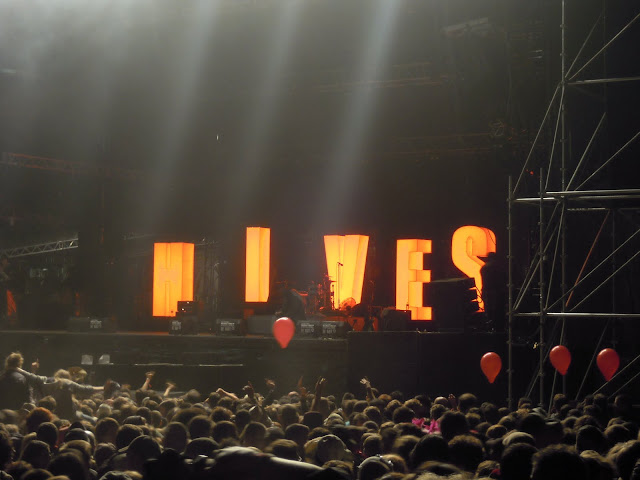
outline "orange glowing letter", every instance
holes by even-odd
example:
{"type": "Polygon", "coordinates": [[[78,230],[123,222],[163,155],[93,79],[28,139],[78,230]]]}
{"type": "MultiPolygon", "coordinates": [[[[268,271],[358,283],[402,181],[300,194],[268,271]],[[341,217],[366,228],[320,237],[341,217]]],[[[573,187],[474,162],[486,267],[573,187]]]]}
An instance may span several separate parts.
{"type": "Polygon", "coordinates": [[[494,233],[487,228],[475,226],[464,226],[457,229],[453,234],[451,251],[453,264],[469,277],[474,277],[478,294],[478,306],[481,311],[484,311],[484,304],[481,297],[482,289],[482,279],[480,273],[480,269],[486,263],[478,257],[485,257],[491,252],[496,252],[496,238],[494,233]]]}
{"type": "Polygon", "coordinates": [[[270,265],[270,229],[258,227],[247,227],[246,252],[246,259],[245,302],[267,302],[269,297],[270,265]]]}
{"type": "Polygon", "coordinates": [[[193,301],[194,269],[194,243],[154,243],[154,252],[153,293],[153,316],[175,316],[178,301],[193,301]]]}
{"type": "Polygon", "coordinates": [[[397,240],[396,290],[396,309],[403,310],[411,310],[411,320],[432,320],[432,307],[423,306],[423,284],[431,282],[431,270],[424,270],[424,255],[432,252],[432,240],[407,239],[397,240]]]}
{"type": "Polygon", "coordinates": [[[328,275],[335,282],[334,299],[334,308],[339,308],[342,302],[352,299],[357,304],[361,302],[364,276],[369,237],[362,235],[325,235],[324,240],[328,275]]]}

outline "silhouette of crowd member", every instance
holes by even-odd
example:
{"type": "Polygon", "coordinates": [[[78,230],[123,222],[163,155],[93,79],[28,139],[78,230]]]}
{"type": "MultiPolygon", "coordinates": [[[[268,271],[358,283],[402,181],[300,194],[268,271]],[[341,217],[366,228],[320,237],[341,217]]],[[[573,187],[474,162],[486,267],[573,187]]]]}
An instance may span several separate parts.
{"type": "Polygon", "coordinates": [[[565,445],[555,445],[546,447],[538,452],[533,457],[533,464],[531,476],[531,480],[584,480],[587,476],[587,471],[584,463],[576,450],[565,445]]]}
{"type": "MultiPolygon", "coordinates": [[[[571,407],[562,423],[526,398],[519,400],[517,412],[484,402],[471,393],[435,399],[429,413],[430,399],[424,395],[411,398],[398,391],[389,394],[375,390],[365,376],[366,399],[347,392],[339,404],[332,395],[323,396],[324,377],[319,378],[312,396],[299,380],[296,389],[278,398],[273,395],[274,382],[267,379],[269,401],[250,385],[237,394],[219,389],[204,403],[196,390],[165,401],[145,383],[143,390],[122,386],[116,398],[93,387],[87,387],[88,399],[69,397],[75,409],[84,413],[72,423],[54,416],[61,401],[46,396],[37,404],[16,404],[17,410],[0,410],[0,468],[24,478],[40,478],[37,474],[56,473],[75,478],[139,478],[147,461],[161,458],[167,451],[185,480],[204,478],[306,478],[310,474],[329,479],[340,473],[367,479],[384,473],[385,478],[399,478],[408,473],[436,479],[436,475],[498,475],[505,480],[594,478],[613,480],[613,471],[623,480],[636,478],[640,446],[633,408],[633,398],[628,395],[619,397],[614,409],[602,404],[607,397],[587,396],[583,402],[567,405],[561,396],[554,397],[555,408],[571,407]],[[96,476],[87,477],[88,470],[99,465],[96,476]],[[164,422],[149,422],[155,412],[164,422]],[[190,476],[198,470],[206,476],[190,476]],[[75,454],[80,463],[68,455],[75,454]]],[[[29,377],[44,389],[71,383],[68,371],[58,371],[54,378],[40,377],[22,370],[22,355],[15,353],[7,358],[8,371],[18,375],[29,388],[29,377]]],[[[168,478],[164,469],[157,463],[158,469],[146,478],[168,478]]]]}
{"type": "Polygon", "coordinates": [[[482,281],[482,290],[481,295],[484,303],[485,313],[488,321],[492,324],[493,330],[500,332],[505,330],[506,293],[507,287],[507,278],[504,267],[499,260],[495,252],[491,252],[486,256],[486,261],[480,270],[482,281]]]}
{"type": "Polygon", "coordinates": [[[46,383],[42,386],[43,392],[52,396],[56,402],[56,414],[61,418],[70,419],[74,418],[76,410],[75,396],[89,396],[94,393],[98,393],[104,391],[104,386],[97,387],[89,385],[82,385],[71,380],[71,375],[67,370],[61,369],[54,373],[54,381],[46,383]]]}
{"type": "Polygon", "coordinates": [[[47,377],[40,376],[26,371],[22,369],[24,359],[21,353],[14,352],[6,357],[3,372],[0,376],[0,408],[16,410],[26,403],[33,403],[33,388],[43,384],[47,381],[47,377]]]}

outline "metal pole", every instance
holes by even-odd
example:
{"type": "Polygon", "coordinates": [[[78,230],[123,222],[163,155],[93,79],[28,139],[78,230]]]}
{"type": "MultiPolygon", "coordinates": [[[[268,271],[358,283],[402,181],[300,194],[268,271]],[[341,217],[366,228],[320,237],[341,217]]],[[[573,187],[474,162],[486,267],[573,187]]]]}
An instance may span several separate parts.
{"type": "MultiPolygon", "coordinates": [[[[562,0],[561,38],[561,75],[562,89],[560,110],[561,120],[561,182],[562,190],[566,191],[567,146],[566,111],[566,101],[565,93],[567,81],[566,59],[567,55],[566,48],[566,0],[562,0]]],[[[566,295],[566,257],[567,253],[566,224],[566,197],[563,197],[561,201],[560,230],[559,234],[561,245],[560,264],[561,262],[561,296],[566,295]]],[[[562,316],[561,323],[561,331],[559,344],[564,345],[566,341],[565,336],[566,328],[566,318],[562,316]]],[[[562,393],[566,395],[566,376],[562,375],[562,393]]],[[[553,389],[548,406],[551,406],[553,401],[553,389]]],[[[554,387],[557,376],[557,370],[554,375],[554,387]]],[[[562,304],[561,311],[565,311],[564,301],[562,304]]]]}
{"type": "Polygon", "coordinates": [[[513,225],[512,210],[513,206],[512,197],[512,177],[509,175],[508,184],[508,271],[508,358],[508,393],[507,398],[509,411],[513,410],[513,364],[512,360],[513,318],[513,248],[512,237],[513,225]]]}
{"type": "Polygon", "coordinates": [[[637,76],[633,77],[616,77],[612,78],[592,79],[583,80],[570,82],[569,85],[573,86],[586,85],[593,85],[614,83],[629,82],[640,81],[640,77],[637,76]]]}
{"type": "MultiPolygon", "coordinates": [[[[597,265],[594,267],[585,275],[579,280],[567,291],[565,295],[570,294],[578,287],[588,278],[600,268],[608,262],[612,255],[619,251],[628,243],[640,233],[640,228],[639,228],[621,244],[610,254],[597,265]]],[[[549,306],[548,310],[552,309],[566,298],[562,296],[549,306]]]]}
{"type": "MultiPolygon", "coordinates": [[[[640,318],[640,313],[636,314],[624,313],[605,313],[597,312],[599,313],[589,312],[567,312],[563,313],[559,312],[546,312],[546,317],[567,318],[597,318],[608,319],[614,316],[617,318],[626,318],[631,319],[640,318]]],[[[524,312],[522,313],[514,313],[514,317],[523,318],[539,318],[539,312],[524,312]]]]}
{"type": "Polygon", "coordinates": [[[610,321],[608,321],[604,326],[592,356],[589,364],[586,370],[576,396],[576,400],[579,398],[585,383],[588,375],[598,354],[601,345],[606,331],[610,321]]]}
{"type": "Polygon", "coordinates": [[[539,128],[534,139],[524,164],[522,168],[517,181],[514,188],[514,193],[518,188],[520,183],[523,177],[529,162],[534,152],[540,136],[542,132],[547,119],[555,102],[556,95],[557,95],[560,89],[558,84],[555,89],[539,128]]]}
{"type": "Polygon", "coordinates": [[[566,75],[569,75],[576,63],[580,57],[584,49],[588,45],[589,41],[597,26],[602,18],[602,12],[592,26],[588,34],[584,40],[580,48],[575,56],[573,61],[566,73],[566,75]]]}
{"type": "Polygon", "coordinates": [[[572,312],[581,305],[594,294],[603,286],[623,269],[640,255],[640,251],[638,251],[630,258],[619,267],[615,269],[611,275],[610,275],[596,287],[571,309],[572,312]]]}
{"type": "Polygon", "coordinates": [[[544,248],[544,204],[542,199],[544,198],[544,184],[543,180],[544,176],[542,168],[540,172],[539,192],[540,196],[539,217],[539,257],[540,261],[539,270],[539,310],[540,314],[539,327],[539,340],[538,344],[539,354],[538,377],[539,381],[539,402],[540,406],[544,406],[544,346],[545,348],[544,325],[545,321],[544,314],[545,299],[544,298],[545,285],[544,268],[544,257],[545,253],[544,248]]]}
{"type": "Polygon", "coordinates": [[[585,180],[578,186],[576,190],[581,189],[586,184],[611,162],[640,136],[640,130],[634,136],[621,147],[608,159],[604,162],[585,180]]]}
{"type": "Polygon", "coordinates": [[[589,65],[601,54],[606,51],[607,48],[628,29],[640,18],[640,14],[638,14],[613,37],[595,54],[577,71],[571,76],[570,80],[574,79],[589,65]]]}
{"type": "Polygon", "coordinates": [[[606,112],[604,112],[601,117],[599,122],[594,131],[576,167],[567,187],[563,187],[563,190],[570,188],[584,161],[591,149],[592,144],[598,133],[603,124],[606,117],[606,112]]]}

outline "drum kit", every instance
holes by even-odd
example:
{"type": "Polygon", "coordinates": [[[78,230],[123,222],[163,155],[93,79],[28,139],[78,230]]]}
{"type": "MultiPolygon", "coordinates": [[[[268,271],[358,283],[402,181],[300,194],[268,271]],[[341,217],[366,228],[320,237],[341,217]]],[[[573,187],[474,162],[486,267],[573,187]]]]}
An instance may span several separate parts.
{"type": "Polygon", "coordinates": [[[345,310],[349,307],[352,307],[355,302],[352,298],[348,298],[337,305],[336,286],[336,281],[331,279],[330,275],[324,274],[319,282],[313,281],[307,286],[307,290],[298,292],[304,298],[305,304],[305,308],[307,315],[313,315],[317,313],[323,313],[327,312],[345,310]]]}
{"type": "Polygon", "coordinates": [[[336,296],[335,287],[336,281],[326,274],[324,274],[320,282],[311,281],[306,291],[299,291],[300,295],[304,298],[306,314],[310,315],[342,309],[342,305],[334,305],[336,296]]]}
{"type": "Polygon", "coordinates": [[[365,331],[374,331],[374,320],[379,316],[379,307],[373,307],[370,305],[356,304],[355,298],[349,297],[340,302],[336,293],[336,289],[337,282],[329,276],[325,274],[320,282],[312,281],[308,286],[306,291],[296,291],[303,299],[305,307],[305,313],[308,319],[315,317],[328,317],[339,316],[346,317],[346,321],[350,324],[352,328],[365,331]],[[361,321],[362,325],[357,329],[355,325],[356,321],[361,321]]]}

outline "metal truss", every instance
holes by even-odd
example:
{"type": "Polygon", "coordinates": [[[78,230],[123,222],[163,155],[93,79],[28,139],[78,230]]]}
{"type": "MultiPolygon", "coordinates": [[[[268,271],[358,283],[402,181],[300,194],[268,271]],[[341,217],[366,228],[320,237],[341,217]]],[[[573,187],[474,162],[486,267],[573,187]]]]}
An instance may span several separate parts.
{"type": "Polygon", "coordinates": [[[10,205],[0,205],[0,219],[5,220],[10,225],[14,225],[21,222],[27,222],[50,225],[60,225],[64,223],[61,217],[50,214],[39,214],[27,211],[21,208],[17,208],[10,205]]]}
{"type": "MultiPolygon", "coordinates": [[[[21,246],[3,250],[0,250],[0,256],[5,256],[12,258],[41,254],[51,253],[78,248],[79,243],[78,236],[63,240],[59,240],[32,245],[21,246]]],[[[128,233],[123,236],[123,240],[127,241],[145,239],[150,239],[156,236],[155,234],[135,233],[128,233]]],[[[203,239],[195,244],[196,247],[211,247],[217,245],[213,240],[203,239]]],[[[148,255],[151,252],[146,248],[134,256],[148,255]]]]}
{"type": "Polygon", "coordinates": [[[456,79],[454,75],[438,73],[430,62],[424,61],[420,62],[398,64],[392,65],[386,75],[375,78],[364,78],[359,76],[354,72],[350,72],[345,69],[326,70],[319,72],[317,81],[312,85],[312,89],[322,93],[350,91],[359,88],[395,88],[413,86],[435,86],[450,83],[456,79]]]}
{"type": "Polygon", "coordinates": [[[0,251],[0,255],[12,258],[48,253],[52,253],[62,251],[74,249],[78,248],[78,237],[73,238],[32,245],[23,246],[7,249],[0,251]]]}
{"type": "Polygon", "coordinates": [[[399,158],[406,157],[435,156],[442,154],[474,154],[492,152],[506,144],[510,146],[518,146],[524,142],[524,137],[510,134],[508,139],[505,133],[506,126],[501,122],[495,122],[491,127],[491,132],[481,133],[458,133],[449,135],[401,137],[394,138],[387,149],[381,149],[381,156],[391,156],[399,158]]]}
{"type": "MultiPolygon", "coordinates": [[[[639,13],[607,41],[587,60],[580,63],[587,46],[599,25],[604,29],[604,14],[598,18],[569,66],[567,62],[566,8],[568,0],[562,0],[561,39],[561,76],[516,182],[509,180],[509,242],[508,393],[509,406],[513,407],[513,332],[517,321],[526,318],[538,318],[538,364],[525,395],[531,396],[537,384],[539,404],[545,405],[545,364],[552,346],[566,343],[566,321],[575,318],[593,318],[607,320],[576,397],[580,396],[588,373],[602,344],[606,330],[613,318],[640,318],[640,313],[616,313],[615,306],[614,289],[608,290],[618,275],[639,259],[640,252],[633,243],[640,239],[640,224],[625,238],[617,238],[614,246],[596,266],[588,266],[595,250],[604,248],[599,240],[604,229],[620,211],[640,208],[640,189],[597,189],[598,175],[617,160],[640,136],[640,131],[628,138],[612,155],[599,162],[593,160],[594,145],[603,135],[603,125],[606,120],[605,108],[592,134],[578,157],[571,155],[569,133],[572,120],[567,113],[567,88],[606,84],[639,81],[640,77],[606,78],[606,71],[602,78],[588,79],[581,78],[588,66],[603,56],[609,47],[624,36],[625,32],[640,19],[639,13]],[[567,269],[567,258],[572,251],[569,247],[567,218],[573,212],[604,214],[599,230],[592,240],[591,247],[576,278],[569,280],[567,269]],[[514,247],[515,209],[519,204],[533,207],[538,221],[537,246],[523,279],[516,279],[514,274],[515,258],[514,247]],[[596,295],[603,296],[612,308],[612,312],[585,312],[581,308],[596,295]],[[539,172],[538,196],[523,196],[527,175],[539,172]],[[536,154],[545,131],[552,132],[546,157],[540,160],[536,154]],[[523,311],[524,298],[532,293],[538,300],[538,311],[523,311]],[[590,282],[587,292],[578,288],[587,285],[586,281],[597,282],[594,288],[590,282]]],[[[549,398],[549,405],[556,389],[557,378],[555,373],[549,398]]]]}
{"type": "Polygon", "coordinates": [[[144,177],[144,173],[140,171],[110,166],[108,166],[50,158],[7,152],[3,152],[0,158],[0,165],[15,167],[19,167],[68,174],[76,176],[95,176],[120,180],[133,181],[139,180],[144,177]]]}

